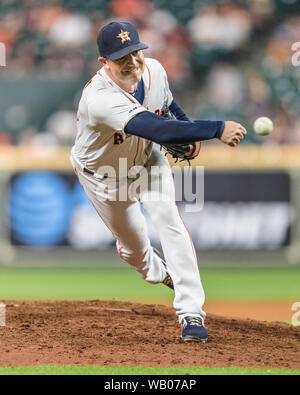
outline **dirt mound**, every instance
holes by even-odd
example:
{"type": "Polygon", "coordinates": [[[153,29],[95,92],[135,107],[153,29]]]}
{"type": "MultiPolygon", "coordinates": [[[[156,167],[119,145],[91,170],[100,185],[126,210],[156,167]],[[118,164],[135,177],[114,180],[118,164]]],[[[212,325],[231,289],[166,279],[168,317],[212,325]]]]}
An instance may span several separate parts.
{"type": "Polygon", "coordinates": [[[206,344],[198,343],[183,343],[180,338],[180,327],[173,309],[162,305],[146,305],[111,301],[107,302],[101,301],[73,302],[10,301],[6,302],[7,320],[6,327],[0,327],[0,367],[7,367],[46,364],[64,365],[69,364],[108,366],[159,366],[163,367],[176,366],[208,366],[225,367],[229,366],[300,369],[300,330],[283,323],[271,323],[258,321],[233,319],[210,315],[205,322],[209,332],[209,340],[206,344]]]}

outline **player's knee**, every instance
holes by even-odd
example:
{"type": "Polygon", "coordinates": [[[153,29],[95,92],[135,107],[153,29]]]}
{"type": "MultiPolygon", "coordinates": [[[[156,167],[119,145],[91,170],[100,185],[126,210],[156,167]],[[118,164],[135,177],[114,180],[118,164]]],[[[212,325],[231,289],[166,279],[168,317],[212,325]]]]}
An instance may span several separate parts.
{"type": "Polygon", "coordinates": [[[133,249],[129,249],[121,246],[117,244],[117,248],[119,256],[124,260],[130,264],[135,266],[138,265],[144,265],[147,260],[147,254],[149,253],[148,249],[141,249],[137,247],[133,249]]]}

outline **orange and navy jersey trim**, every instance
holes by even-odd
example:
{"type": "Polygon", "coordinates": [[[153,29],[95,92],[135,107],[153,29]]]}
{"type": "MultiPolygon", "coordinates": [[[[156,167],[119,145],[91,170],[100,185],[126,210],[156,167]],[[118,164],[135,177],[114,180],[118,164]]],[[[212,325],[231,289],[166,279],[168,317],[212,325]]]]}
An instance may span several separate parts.
{"type": "Polygon", "coordinates": [[[137,148],[133,163],[133,166],[137,165],[136,164],[136,160],[138,155],[140,144],[140,139],[142,138],[138,137],[137,148]]]}
{"type": "Polygon", "coordinates": [[[147,64],[145,62],[145,65],[147,69],[149,75],[148,90],[152,89],[151,88],[151,73],[149,68],[147,64]]]}
{"type": "Polygon", "coordinates": [[[124,93],[122,92],[125,97],[129,100],[130,100],[131,103],[136,104],[136,102],[124,93]]]}

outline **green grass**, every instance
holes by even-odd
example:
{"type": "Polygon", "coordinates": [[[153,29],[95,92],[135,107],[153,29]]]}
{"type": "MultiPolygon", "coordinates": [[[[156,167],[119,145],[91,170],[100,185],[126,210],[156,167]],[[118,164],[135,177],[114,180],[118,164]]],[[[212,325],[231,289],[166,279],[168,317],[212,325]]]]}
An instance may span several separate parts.
{"type": "MultiPolygon", "coordinates": [[[[149,285],[139,277],[136,272],[128,267],[120,268],[81,267],[71,268],[44,268],[0,267],[0,300],[48,300],[85,300],[94,299],[111,300],[109,299],[136,301],[155,300],[172,300],[172,291],[162,285],[149,285]]],[[[295,301],[300,300],[300,288],[299,284],[300,274],[300,267],[289,267],[287,268],[206,268],[201,270],[201,277],[206,293],[207,300],[291,300],[295,301]]]]}
{"type": "Polygon", "coordinates": [[[0,375],[187,375],[185,374],[192,375],[300,375],[300,370],[282,369],[257,369],[233,367],[227,368],[189,367],[167,368],[141,367],[107,367],[85,366],[41,366],[43,365],[35,367],[1,368],[0,369],[0,375]]]}

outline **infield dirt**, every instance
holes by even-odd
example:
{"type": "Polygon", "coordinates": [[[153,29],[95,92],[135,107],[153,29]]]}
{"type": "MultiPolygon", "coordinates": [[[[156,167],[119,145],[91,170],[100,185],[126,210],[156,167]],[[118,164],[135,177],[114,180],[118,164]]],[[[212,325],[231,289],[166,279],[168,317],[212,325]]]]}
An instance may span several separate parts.
{"type": "Polygon", "coordinates": [[[173,309],[163,305],[147,305],[113,301],[61,302],[31,301],[21,302],[8,301],[6,305],[6,327],[0,327],[0,367],[7,367],[42,365],[86,365],[109,366],[158,366],[162,367],[183,366],[228,367],[228,366],[300,369],[300,327],[296,328],[284,323],[234,319],[213,315],[207,316],[206,323],[209,333],[209,341],[205,343],[183,343],[180,337],[180,327],[173,309]]]}

